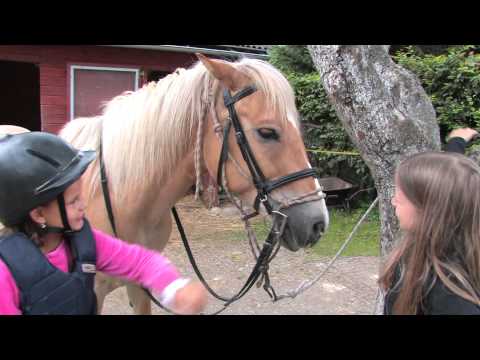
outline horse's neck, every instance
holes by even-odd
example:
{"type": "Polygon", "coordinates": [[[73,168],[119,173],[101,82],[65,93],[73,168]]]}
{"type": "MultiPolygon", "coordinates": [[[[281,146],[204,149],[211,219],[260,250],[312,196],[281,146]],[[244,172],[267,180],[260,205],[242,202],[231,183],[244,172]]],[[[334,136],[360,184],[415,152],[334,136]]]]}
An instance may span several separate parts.
{"type": "Polygon", "coordinates": [[[177,203],[177,201],[184,197],[189,191],[195,183],[195,170],[193,158],[193,152],[180,162],[175,172],[164,184],[160,186],[160,189],[155,189],[160,192],[159,196],[163,198],[169,209],[177,203]]]}
{"type": "Polygon", "coordinates": [[[169,212],[172,207],[182,198],[185,196],[195,183],[195,173],[193,157],[193,153],[190,154],[178,164],[174,174],[164,181],[157,183],[153,183],[146,187],[138,199],[140,201],[137,205],[138,212],[148,211],[150,214],[144,214],[142,218],[147,219],[151,218],[153,222],[157,218],[169,212]]]}
{"type": "MultiPolygon", "coordinates": [[[[117,228],[122,239],[132,242],[137,242],[161,251],[170,234],[170,208],[190,190],[195,181],[193,159],[192,154],[180,162],[174,175],[161,184],[152,184],[148,186],[140,193],[127,199],[120,204],[113,203],[117,228]]],[[[95,228],[113,234],[104,204],[102,189],[99,185],[87,209],[87,216],[95,228]]]]}

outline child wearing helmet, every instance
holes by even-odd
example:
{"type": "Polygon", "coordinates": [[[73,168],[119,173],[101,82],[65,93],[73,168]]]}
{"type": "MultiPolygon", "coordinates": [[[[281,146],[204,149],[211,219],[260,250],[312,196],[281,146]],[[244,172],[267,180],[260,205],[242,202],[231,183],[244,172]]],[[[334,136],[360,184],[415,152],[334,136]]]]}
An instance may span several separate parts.
{"type": "Polygon", "coordinates": [[[95,151],[78,151],[55,135],[37,131],[0,137],[0,221],[5,227],[0,233],[0,314],[96,314],[96,297],[94,291],[94,281],[96,270],[137,283],[150,290],[162,304],[179,314],[193,314],[201,312],[206,304],[206,290],[201,284],[181,277],[173,265],[161,254],[137,245],[129,244],[92,228],[84,217],[85,209],[81,192],[81,176],[95,157],[95,151]]]}

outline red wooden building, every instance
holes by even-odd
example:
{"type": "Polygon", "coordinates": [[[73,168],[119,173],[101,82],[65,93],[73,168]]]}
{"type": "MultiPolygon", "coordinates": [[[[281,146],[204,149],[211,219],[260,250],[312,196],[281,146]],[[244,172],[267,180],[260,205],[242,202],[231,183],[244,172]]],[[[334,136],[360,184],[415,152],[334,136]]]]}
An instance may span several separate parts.
{"type": "Polygon", "coordinates": [[[39,130],[57,133],[66,122],[76,117],[99,115],[102,110],[102,103],[127,90],[136,90],[146,82],[157,80],[179,67],[188,67],[196,61],[195,52],[200,52],[211,56],[231,59],[240,56],[266,58],[267,45],[178,46],[174,45],[90,45],[81,46],[2,45],[0,49],[0,124],[10,124],[25,127],[31,130],[39,130]]]}

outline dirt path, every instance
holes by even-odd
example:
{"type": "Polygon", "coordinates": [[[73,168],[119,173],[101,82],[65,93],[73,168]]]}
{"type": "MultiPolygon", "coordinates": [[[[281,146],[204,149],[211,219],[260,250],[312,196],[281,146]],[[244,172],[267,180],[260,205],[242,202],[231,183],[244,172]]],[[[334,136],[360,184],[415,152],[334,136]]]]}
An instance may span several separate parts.
{"type": "MultiPolygon", "coordinates": [[[[348,257],[339,259],[329,271],[311,288],[294,299],[285,299],[273,304],[263,288],[253,287],[248,294],[225,310],[222,314],[248,314],[252,315],[271,314],[369,314],[373,313],[376,291],[376,281],[378,269],[378,257],[348,257]]],[[[229,208],[221,211],[207,210],[199,203],[195,202],[192,197],[188,197],[177,206],[180,215],[199,266],[206,279],[216,291],[225,296],[232,295],[241,287],[248,276],[254,264],[247,240],[226,240],[224,235],[236,229],[243,229],[242,224],[237,220],[238,216],[229,208]]],[[[271,282],[278,294],[283,294],[297,287],[302,281],[315,278],[326,266],[330,259],[317,257],[307,250],[292,253],[282,248],[270,266],[271,282]]],[[[175,228],[172,239],[164,252],[178,267],[183,274],[196,278],[177,232],[175,228]]],[[[134,314],[128,303],[125,287],[113,291],[105,301],[103,314],[134,314]]],[[[211,297],[207,312],[211,312],[220,308],[222,303],[211,297]]],[[[154,306],[153,314],[165,314],[154,306]]]]}

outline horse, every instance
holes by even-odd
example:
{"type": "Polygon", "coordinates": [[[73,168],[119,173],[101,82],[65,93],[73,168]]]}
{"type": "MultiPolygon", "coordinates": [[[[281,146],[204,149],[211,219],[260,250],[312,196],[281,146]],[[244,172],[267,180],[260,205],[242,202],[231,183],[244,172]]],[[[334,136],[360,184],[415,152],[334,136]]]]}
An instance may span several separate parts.
{"type": "Polygon", "coordinates": [[[17,134],[26,132],[30,132],[30,130],[26,128],[18,126],[12,125],[0,125],[0,136],[5,135],[12,134],[10,135],[17,134]]]}
{"type": "MultiPolygon", "coordinates": [[[[258,183],[249,173],[249,167],[235,138],[239,131],[224,132],[232,116],[238,116],[246,140],[258,166],[266,179],[281,179],[276,185],[270,187],[272,204],[284,204],[292,199],[306,197],[313,193],[321,194],[320,184],[312,172],[303,141],[299,117],[292,88],[280,71],[266,61],[245,58],[232,62],[209,58],[197,53],[199,60],[187,69],[180,68],[157,82],[150,82],[138,90],[126,92],[105,103],[101,115],[89,118],[77,118],[67,123],[58,135],[79,149],[102,149],[118,237],[130,243],[136,243],[161,252],[166,245],[172,230],[170,209],[196,185],[197,193],[201,187],[200,178],[208,176],[215,178],[219,175],[218,164],[223,157],[223,182],[243,205],[249,208],[268,198],[259,199],[257,191],[258,183]],[[226,158],[222,147],[222,136],[229,144],[226,158]],[[226,106],[225,93],[236,101],[226,106]]],[[[281,211],[289,217],[279,243],[291,252],[314,245],[328,227],[329,215],[323,196],[313,196],[304,201],[294,202],[281,211]]],[[[93,227],[113,235],[100,184],[99,162],[98,157],[82,177],[86,204],[86,215],[93,227]]],[[[100,314],[105,296],[119,286],[126,285],[129,300],[135,314],[151,314],[151,303],[143,289],[130,283],[116,280],[103,274],[98,274],[95,286],[100,314]]]]}
{"type": "MultiPolygon", "coordinates": [[[[20,134],[18,133],[30,132],[30,130],[29,129],[18,126],[12,125],[0,125],[0,138],[7,135],[20,134]]],[[[1,231],[4,227],[3,225],[0,221],[0,229],[1,231]]]]}

